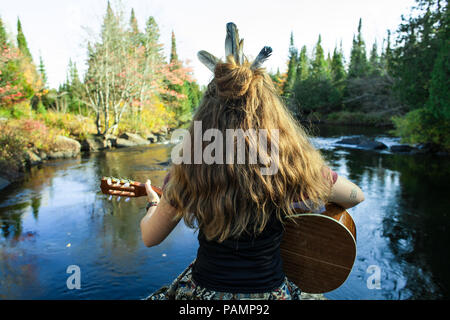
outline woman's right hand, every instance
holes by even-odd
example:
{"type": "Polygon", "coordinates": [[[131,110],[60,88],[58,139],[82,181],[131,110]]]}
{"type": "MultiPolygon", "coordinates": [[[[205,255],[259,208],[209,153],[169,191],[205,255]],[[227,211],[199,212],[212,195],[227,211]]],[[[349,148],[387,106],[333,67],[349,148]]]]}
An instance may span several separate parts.
{"type": "Polygon", "coordinates": [[[151,182],[149,178],[145,184],[146,191],[147,195],[148,202],[155,202],[159,203],[160,199],[156,192],[152,189],[151,184],[151,182]]]}

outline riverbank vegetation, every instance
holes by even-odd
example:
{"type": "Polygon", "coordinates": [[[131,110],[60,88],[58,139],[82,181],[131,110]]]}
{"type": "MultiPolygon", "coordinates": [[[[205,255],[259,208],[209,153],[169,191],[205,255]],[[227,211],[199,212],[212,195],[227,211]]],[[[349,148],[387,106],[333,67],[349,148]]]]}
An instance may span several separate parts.
{"type": "MultiPolygon", "coordinates": [[[[30,52],[22,25],[18,18],[15,36],[7,32],[0,18],[0,172],[21,171],[30,151],[36,155],[47,152],[53,148],[59,136],[70,137],[82,142],[93,136],[113,139],[124,133],[138,134],[145,139],[188,123],[201,97],[202,92],[187,63],[179,59],[176,48],[176,38],[172,31],[170,57],[164,57],[158,26],[154,17],[148,17],[143,30],[140,29],[133,9],[128,15],[119,8],[112,8],[109,2],[99,33],[84,44],[87,53],[85,74],[80,76],[76,63],[69,61],[66,81],[57,88],[49,88],[43,58],[34,60],[30,52]]],[[[314,48],[296,48],[292,32],[286,71],[270,74],[292,113],[302,120],[339,124],[383,126],[409,143],[432,143],[442,150],[450,150],[449,63],[450,47],[448,0],[416,0],[416,6],[395,32],[387,31],[385,40],[381,43],[366,44],[363,32],[363,20],[359,21],[348,58],[339,44],[330,52],[325,53],[320,34],[314,48]]]]}
{"type": "Polygon", "coordinates": [[[388,29],[386,37],[381,45],[374,41],[369,51],[364,38],[360,19],[348,60],[346,59],[341,45],[335,47],[333,52],[325,53],[322,47],[322,36],[318,35],[318,41],[312,50],[303,45],[300,50],[294,45],[294,35],[291,33],[289,54],[286,73],[276,72],[272,77],[293,113],[300,119],[336,124],[389,126],[394,128],[393,133],[401,137],[408,143],[432,143],[442,149],[450,150],[450,90],[449,86],[450,64],[450,26],[448,1],[438,0],[416,0],[416,4],[408,17],[402,16],[402,22],[393,35],[388,29]]]}
{"type": "Polygon", "coordinates": [[[181,126],[190,120],[194,108],[198,105],[201,94],[200,88],[192,76],[192,71],[187,64],[178,58],[175,35],[172,31],[170,58],[163,55],[163,45],[160,41],[159,29],[154,17],[148,17],[144,30],[140,30],[133,9],[128,17],[121,9],[113,9],[108,2],[107,11],[103,19],[100,34],[85,44],[87,52],[87,70],[83,78],[80,77],[76,64],[69,61],[66,81],[57,88],[49,88],[43,59],[39,56],[39,65],[35,64],[31,55],[20,20],[17,21],[17,33],[15,39],[7,33],[0,18],[0,144],[2,148],[0,154],[0,172],[12,172],[23,169],[26,164],[27,153],[31,151],[35,154],[49,151],[54,145],[58,136],[67,136],[82,142],[92,135],[114,137],[126,132],[139,134],[144,137],[154,134],[165,133],[171,128],[181,126]]]}

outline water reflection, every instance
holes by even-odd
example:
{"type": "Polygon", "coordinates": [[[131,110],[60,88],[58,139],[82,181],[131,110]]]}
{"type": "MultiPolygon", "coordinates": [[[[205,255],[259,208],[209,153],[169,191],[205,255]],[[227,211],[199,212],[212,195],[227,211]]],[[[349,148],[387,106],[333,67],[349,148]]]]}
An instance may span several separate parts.
{"type": "Polygon", "coordinates": [[[449,159],[423,155],[417,156],[380,153],[352,149],[340,154],[338,148],[334,150],[322,150],[335,170],[361,186],[366,195],[366,201],[358,207],[350,210],[358,228],[358,255],[354,270],[345,285],[334,292],[327,294],[331,298],[370,299],[374,298],[395,299],[432,299],[448,297],[450,280],[446,270],[450,268],[450,254],[447,247],[450,242],[450,237],[447,231],[450,224],[445,208],[449,205],[448,195],[449,159]],[[366,271],[371,264],[381,267],[381,290],[377,292],[369,292],[366,281],[370,275],[366,271]]]}
{"type": "MultiPolygon", "coordinates": [[[[31,171],[24,182],[14,185],[0,196],[0,298],[45,299],[139,299],[174,279],[195,256],[197,247],[196,235],[181,222],[161,245],[149,249],[142,245],[138,223],[144,214],[145,199],[133,199],[128,202],[109,201],[99,191],[99,179],[104,176],[117,176],[143,181],[150,177],[154,185],[161,185],[168,169],[171,147],[167,145],[153,145],[149,147],[122,149],[69,160],[51,162],[31,171]],[[80,265],[82,273],[82,290],[67,290],[67,267],[72,264],[80,265]]],[[[316,141],[333,170],[362,186],[367,200],[359,206],[349,210],[357,225],[358,247],[357,260],[350,276],[342,287],[325,295],[331,299],[429,299],[450,297],[450,279],[448,275],[450,256],[447,246],[450,242],[448,228],[450,224],[446,209],[449,205],[447,182],[450,176],[448,159],[425,156],[399,155],[338,147],[333,144],[346,130],[337,128],[327,131],[322,128],[316,141]],[[379,266],[381,271],[381,290],[367,288],[368,268],[372,265],[379,266]]]]}

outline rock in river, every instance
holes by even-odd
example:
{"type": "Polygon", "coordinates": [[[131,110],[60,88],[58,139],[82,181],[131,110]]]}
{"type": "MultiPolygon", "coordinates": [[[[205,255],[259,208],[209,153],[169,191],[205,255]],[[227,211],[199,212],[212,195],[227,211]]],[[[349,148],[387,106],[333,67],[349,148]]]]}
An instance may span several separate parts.
{"type": "Polygon", "coordinates": [[[74,157],[80,153],[81,146],[79,142],[73,139],[63,136],[57,136],[55,144],[53,148],[48,152],[47,157],[50,159],[69,158],[74,157]]]}
{"type": "Polygon", "coordinates": [[[362,136],[360,137],[345,138],[337,142],[339,144],[343,144],[354,145],[359,148],[373,150],[381,150],[389,148],[383,143],[362,136]]]}
{"type": "Polygon", "coordinates": [[[106,137],[107,136],[97,135],[93,135],[88,137],[80,143],[82,143],[81,151],[85,151],[90,152],[95,152],[97,151],[106,149],[111,147],[111,140],[106,137]]]}
{"type": "Polygon", "coordinates": [[[144,145],[150,144],[150,141],[136,134],[126,132],[126,133],[121,134],[116,140],[116,147],[120,148],[121,147],[126,147],[144,145]]]}

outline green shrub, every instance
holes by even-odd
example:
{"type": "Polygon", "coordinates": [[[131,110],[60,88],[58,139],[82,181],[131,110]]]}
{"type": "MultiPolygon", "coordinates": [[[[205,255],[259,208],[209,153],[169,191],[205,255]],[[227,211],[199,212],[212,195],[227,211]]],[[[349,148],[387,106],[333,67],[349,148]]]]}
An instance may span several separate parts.
{"type": "Polygon", "coordinates": [[[403,142],[408,143],[425,143],[430,142],[438,145],[446,150],[450,150],[450,121],[444,118],[436,118],[429,109],[422,108],[411,111],[402,117],[398,116],[391,118],[395,126],[393,133],[401,137],[403,142]]]}
{"type": "Polygon", "coordinates": [[[6,108],[0,108],[0,118],[4,118],[8,119],[12,117],[11,110],[12,109],[6,108]]]}

